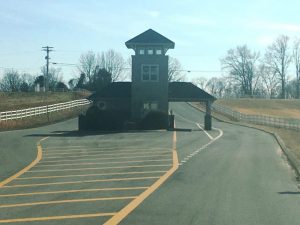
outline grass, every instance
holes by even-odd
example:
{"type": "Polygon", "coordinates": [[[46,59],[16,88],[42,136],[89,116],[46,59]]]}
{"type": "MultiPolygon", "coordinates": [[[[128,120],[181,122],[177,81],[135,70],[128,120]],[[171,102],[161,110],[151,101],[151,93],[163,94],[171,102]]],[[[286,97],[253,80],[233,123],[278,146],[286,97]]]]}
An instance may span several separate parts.
{"type": "MultiPolygon", "coordinates": [[[[261,99],[220,99],[216,101],[216,103],[229,107],[234,110],[245,114],[258,115],[267,115],[277,117],[282,117],[292,121],[293,120],[300,119],[300,100],[277,100],[269,99],[271,100],[261,99]]],[[[286,146],[296,157],[299,164],[300,164],[300,132],[279,128],[251,124],[251,126],[255,127],[271,132],[278,134],[284,142],[286,146]]],[[[216,117],[226,121],[237,122],[228,117],[224,115],[219,113],[213,112],[216,117]]],[[[239,122],[237,123],[243,124],[243,122],[239,122]]]]}
{"type": "Polygon", "coordinates": [[[250,99],[244,98],[246,99],[218,99],[215,103],[229,107],[236,111],[246,114],[251,115],[267,115],[276,117],[280,117],[292,119],[300,119],[300,99],[291,99],[286,100],[270,99],[250,99]]]}
{"type": "Polygon", "coordinates": [[[0,92],[0,112],[14,110],[22,109],[39,106],[53,104],[57,103],[70,101],[87,97],[91,93],[87,92],[48,92],[44,93],[42,92],[38,93],[32,92],[27,93],[19,92],[15,92],[11,93],[7,92],[0,92]]]}
{"type": "MultiPolygon", "coordinates": [[[[80,99],[87,97],[91,93],[87,92],[60,92],[38,93],[6,93],[0,92],[0,112],[5,111],[21,109],[64,102],[80,99]]],[[[83,107],[76,107],[74,108],[46,114],[14,120],[4,121],[0,121],[0,131],[19,129],[31,128],[49,124],[65,120],[76,117],[83,111],[87,109],[87,106],[83,107]]]]}

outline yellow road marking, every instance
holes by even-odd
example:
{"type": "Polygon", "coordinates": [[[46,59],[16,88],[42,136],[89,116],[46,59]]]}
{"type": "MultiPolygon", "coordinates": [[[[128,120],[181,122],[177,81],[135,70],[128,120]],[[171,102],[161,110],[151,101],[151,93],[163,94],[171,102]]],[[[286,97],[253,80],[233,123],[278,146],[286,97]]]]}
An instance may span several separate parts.
{"type": "Polygon", "coordinates": [[[57,191],[39,192],[20,193],[10,194],[8,194],[0,195],[0,197],[13,197],[22,196],[41,195],[54,194],[67,193],[71,193],[86,192],[90,192],[109,191],[113,191],[132,190],[140,190],[149,188],[147,187],[120,187],[118,188],[99,188],[89,189],[67,190],[57,191]]]}
{"type": "Polygon", "coordinates": [[[45,155],[56,154],[69,154],[77,152],[132,152],[130,151],[137,152],[146,152],[154,150],[154,151],[163,150],[171,150],[168,148],[147,148],[143,149],[139,148],[123,148],[121,149],[117,148],[113,148],[105,150],[102,148],[94,148],[86,149],[88,148],[82,149],[77,150],[79,149],[62,150],[58,150],[44,151],[44,147],[43,150],[45,155]]]}
{"type": "Polygon", "coordinates": [[[83,163],[63,164],[45,165],[38,165],[34,168],[47,167],[51,167],[68,166],[86,165],[97,165],[114,164],[118,164],[135,163],[152,162],[161,162],[170,161],[173,159],[154,159],[152,160],[142,160],[130,161],[126,161],[108,162],[95,162],[83,163]]]}
{"type": "Polygon", "coordinates": [[[62,200],[40,202],[22,203],[16,204],[12,204],[0,205],[0,208],[4,208],[19,207],[29,206],[42,205],[57,204],[72,203],[85,202],[104,201],[120,200],[133,199],[137,197],[138,196],[125,196],[123,197],[111,197],[99,198],[81,199],[62,200]]]}
{"type": "Polygon", "coordinates": [[[0,220],[0,223],[8,223],[25,222],[44,221],[53,220],[71,219],[87,218],[96,217],[101,217],[112,216],[116,214],[114,213],[95,213],[93,214],[84,214],[74,215],[56,216],[45,217],[29,218],[24,218],[12,219],[0,220]]]}
{"type": "MultiPolygon", "coordinates": [[[[115,150],[111,151],[105,150],[107,151],[97,150],[84,150],[76,151],[60,152],[56,152],[44,153],[45,156],[54,155],[71,155],[78,154],[95,153],[118,153],[129,152],[127,153],[134,152],[139,152],[137,153],[144,152],[148,152],[152,150],[152,149],[147,151],[138,149],[134,149],[136,150],[115,150]]],[[[171,149],[161,149],[163,150],[167,150],[171,151],[171,149]]],[[[154,149],[156,150],[154,151],[162,151],[160,150],[154,149]]]]}
{"type": "Polygon", "coordinates": [[[88,170],[95,170],[112,169],[117,169],[134,168],[138,168],[155,167],[162,167],[173,166],[169,164],[156,164],[154,165],[145,165],[127,166],[110,167],[106,167],[90,168],[86,168],[72,169],[68,169],[50,170],[33,170],[27,171],[27,173],[44,172],[50,172],[67,171],[76,171],[81,170],[79,171],[88,170]]]}
{"type": "Polygon", "coordinates": [[[37,143],[37,156],[35,160],[33,161],[27,166],[12,176],[8,178],[1,182],[0,183],[0,187],[2,187],[13,180],[20,176],[29,170],[33,167],[41,160],[42,156],[42,148],[40,142],[47,139],[49,137],[46,137],[42,139],[37,143]]]}
{"type": "MultiPolygon", "coordinates": [[[[54,151],[71,151],[76,150],[74,151],[86,150],[95,149],[108,150],[119,149],[115,147],[111,147],[105,146],[107,147],[100,146],[96,147],[78,146],[67,146],[65,147],[44,147],[43,150],[51,152],[54,151]]],[[[142,147],[136,146],[132,146],[130,147],[122,147],[122,149],[127,150],[134,149],[138,150],[139,149],[143,150],[154,149],[165,149],[167,148],[157,147],[142,148],[144,149],[140,148],[142,147]]],[[[111,140],[108,141],[111,142],[111,140]]]]}
{"type": "Polygon", "coordinates": [[[42,148],[47,151],[47,150],[54,149],[62,149],[77,148],[84,148],[87,146],[81,146],[75,145],[77,146],[58,146],[46,147],[42,148]]]}
{"type": "Polygon", "coordinates": [[[42,186],[57,185],[73,184],[84,183],[88,183],[105,182],[122,181],[139,180],[156,179],[161,178],[156,176],[155,176],[153,177],[142,177],[124,178],[119,178],[105,179],[91,180],[75,181],[61,182],[43,183],[39,183],[27,184],[15,185],[5,186],[2,188],[9,188],[26,187],[42,186]]]}
{"type": "Polygon", "coordinates": [[[107,221],[104,225],[114,225],[118,224],[130,213],[139,205],[150,195],[157,189],[158,189],[160,185],[166,181],[178,168],[178,158],[176,150],[176,144],[177,140],[176,135],[176,131],[174,131],[173,136],[173,165],[171,169],[146,190],[136,198],[132,201],[120,211],[113,216],[112,218],[107,221]]]}
{"type": "MultiPolygon", "coordinates": [[[[79,159],[61,160],[55,160],[47,161],[43,160],[39,162],[39,165],[46,163],[59,162],[70,162],[87,161],[93,161],[98,160],[96,161],[103,160],[107,160],[116,159],[115,157],[110,157],[106,158],[100,157],[92,157],[94,158],[83,159],[79,159]]],[[[170,153],[172,153],[171,151],[167,151],[162,154],[158,154],[156,153],[152,155],[151,154],[146,156],[145,155],[124,157],[118,157],[117,159],[126,159],[131,158],[129,159],[138,158],[146,158],[157,157],[164,156],[170,153]]]]}
{"type": "MultiPolygon", "coordinates": [[[[105,153],[93,154],[81,155],[77,154],[75,157],[75,155],[69,156],[58,157],[54,156],[50,156],[44,157],[44,159],[57,158],[61,158],[59,159],[66,158],[76,158],[83,157],[98,156],[96,155],[101,156],[117,156],[114,158],[118,158],[118,156],[121,156],[134,155],[138,153],[136,152],[132,153],[123,153],[119,154],[111,153],[105,153]]],[[[167,151],[155,151],[143,153],[146,155],[153,154],[153,152],[157,153],[158,152],[171,152],[171,150],[167,151]]]]}
{"type": "Polygon", "coordinates": [[[47,179],[58,178],[75,177],[80,177],[97,176],[102,176],[117,175],[121,175],[136,174],[140,174],[157,173],[164,173],[168,171],[142,171],[140,172],[125,172],[109,173],[91,174],[85,174],[65,175],[47,176],[40,176],[32,177],[16,178],[16,180],[23,180],[40,179],[47,179]]]}

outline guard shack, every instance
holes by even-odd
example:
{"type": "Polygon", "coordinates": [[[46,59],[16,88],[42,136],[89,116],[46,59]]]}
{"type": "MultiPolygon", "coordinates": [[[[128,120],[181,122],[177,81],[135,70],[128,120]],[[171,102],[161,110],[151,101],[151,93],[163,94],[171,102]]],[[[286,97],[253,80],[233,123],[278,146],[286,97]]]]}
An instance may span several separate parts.
{"type": "MultiPolygon", "coordinates": [[[[189,82],[168,82],[168,66],[169,58],[166,54],[169,49],[174,49],[175,43],[162,35],[151,29],[150,29],[124,43],[129,49],[133,49],[135,54],[132,57],[132,82],[115,82],[111,83],[104,88],[93,94],[88,99],[93,100],[93,105],[87,112],[87,114],[79,117],[79,124],[82,129],[105,129],[104,124],[116,124],[117,129],[124,129],[124,123],[129,122],[132,124],[138,124],[152,111],[157,111],[161,112],[165,115],[169,114],[169,102],[204,102],[206,106],[205,121],[205,129],[209,131],[212,127],[211,116],[211,103],[216,100],[213,96],[189,82]]],[[[169,124],[168,117],[166,117],[164,124],[169,124]]]]}
{"type": "Polygon", "coordinates": [[[150,110],[157,110],[168,114],[168,62],[169,58],[166,54],[169,49],[174,49],[175,43],[167,38],[151,29],[150,29],[124,43],[129,49],[133,49],[135,53],[132,57],[132,74],[131,97],[131,107],[132,119],[135,121],[140,121],[150,110]]]}
{"type": "Polygon", "coordinates": [[[206,102],[205,129],[207,130],[211,130],[211,104],[215,99],[215,98],[191,83],[183,82],[168,82],[168,62],[169,58],[166,54],[169,49],[174,49],[175,43],[152,29],[150,29],[129,40],[125,43],[126,47],[134,50],[135,55],[132,55],[132,73],[131,96],[131,113],[133,121],[140,121],[150,110],[158,110],[166,113],[167,114],[169,110],[169,103],[174,101],[179,102],[206,102]]]}

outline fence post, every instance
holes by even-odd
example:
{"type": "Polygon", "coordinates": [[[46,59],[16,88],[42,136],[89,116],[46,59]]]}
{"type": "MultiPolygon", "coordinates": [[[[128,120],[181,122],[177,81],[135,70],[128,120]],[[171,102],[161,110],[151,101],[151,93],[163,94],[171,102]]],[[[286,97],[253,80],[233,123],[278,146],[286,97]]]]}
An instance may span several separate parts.
{"type": "Polygon", "coordinates": [[[50,121],[49,116],[49,108],[48,104],[46,109],[47,119],[48,123],[50,121]]]}

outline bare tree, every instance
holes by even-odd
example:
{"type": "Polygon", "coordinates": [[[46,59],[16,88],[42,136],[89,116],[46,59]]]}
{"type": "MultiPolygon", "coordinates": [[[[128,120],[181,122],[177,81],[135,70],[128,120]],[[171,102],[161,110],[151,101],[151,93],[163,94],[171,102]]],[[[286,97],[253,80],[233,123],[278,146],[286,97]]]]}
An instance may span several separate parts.
{"type": "Polygon", "coordinates": [[[118,80],[123,80],[123,79],[125,75],[124,69],[125,65],[125,61],[121,54],[117,52],[112,49],[107,50],[109,51],[103,52],[101,54],[98,60],[99,64],[98,64],[100,69],[104,69],[112,75],[112,82],[114,82],[118,80]]]}
{"type": "Polygon", "coordinates": [[[207,83],[207,79],[204,77],[196,77],[198,78],[194,78],[192,81],[193,85],[194,83],[195,85],[203,90],[205,90],[206,85],[207,83]]]}
{"type": "Polygon", "coordinates": [[[224,82],[223,78],[213,77],[209,79],[206,84],[206,90],[211,94],[218,97],[223,97],[225,89],[225,80],[224,82]]]}
{"type": "Polygon", "coordinates": [[[184,81],[185,77],[183,74],[183,70],[181,64],[178,59],[171,57],[169,57],[168,66],[168,80],[169,82],[180,81],[184,81]]]}
{"type": "Polygon", "coordinates": [[[41,72],[45,79],[44,82],[45,82],[46,90],[55,90],[55,88],[58,82],[61,81],[61,68],[55,68],[53,67],[49,68],[48,72],[48,76],[47,78],[46,66],[44,66],[41,68],[41,72]]]}
{"type": "Polygon", "coordinates": [[[6,71],[5,71],[4,75],[0,82],[1,90],[6,91],[11,91],[13,92],[18,91],[20,90],[20,86],[22,81],[20,76],[18,72],[14,70],[8,70],[6,71]]]}
{"type": "Polygon", "coordinates": [[[296,70],[296,96],[298,100],[300,97],[300,40],[299,38],[295,40],[293,50],[293,59],[295,64],[296,70]]]}
{"type": "Polygon", "coordinates": [[[282,35],[277,38],[274,43],[270,45],[267,49],[265,59],[266,57],[266,62],[268,65],[276,74],[281,84],[281,98],[285,99],[286,95],[285,92],[285,88],[287,80],[287,70],[291,61],[292,58],[288,50],[288,45],[289,37],[284,35],[282,35]]]}
{"type": "Polygon", "coordinates": [[[228,50],[227,55],[227,56],[220,60],[223,67],[223,69],[228,69],[229,71],[229,78],[231,78],[236,81],[237,81],[241,88],[241,89],[245,95],[251,96],[253,95],[253,91],[254,79],[256,75],[256,64],[259,58],[259,53],[257,52],[251,52],[246,45],[242,45],[244,46],[238,46],[234,49],[232,49],[228,50]]]}
{"type": "Polygon", "coordinates": [[[99,62],[97,58],[95,53],[93,51],[89,51],[80,55],[78,70],[80,71],[80,74],[85,74],[85,77],[86,81],[88,84],[92,82],[93,78],[93,76],[95,73],[96,66],[99,65],[99,62]]]}
{"type": "Polygon", "coordinates": [[[265,90],[267,95],[271,98],[274,98],[277,93],[277,88],[280,83],[274,70],[267,65],[263,63],[259,66],[259,75],[261,78],[262,84],[265,90]]]}
{"type": "Polygon", "coordinates": [[[21,80],[20,91],[25,92],[27,92],[34,89],[35,77],[30,74],[26,73],[24,73],[20,76],[21,78],[21,80]]]}

